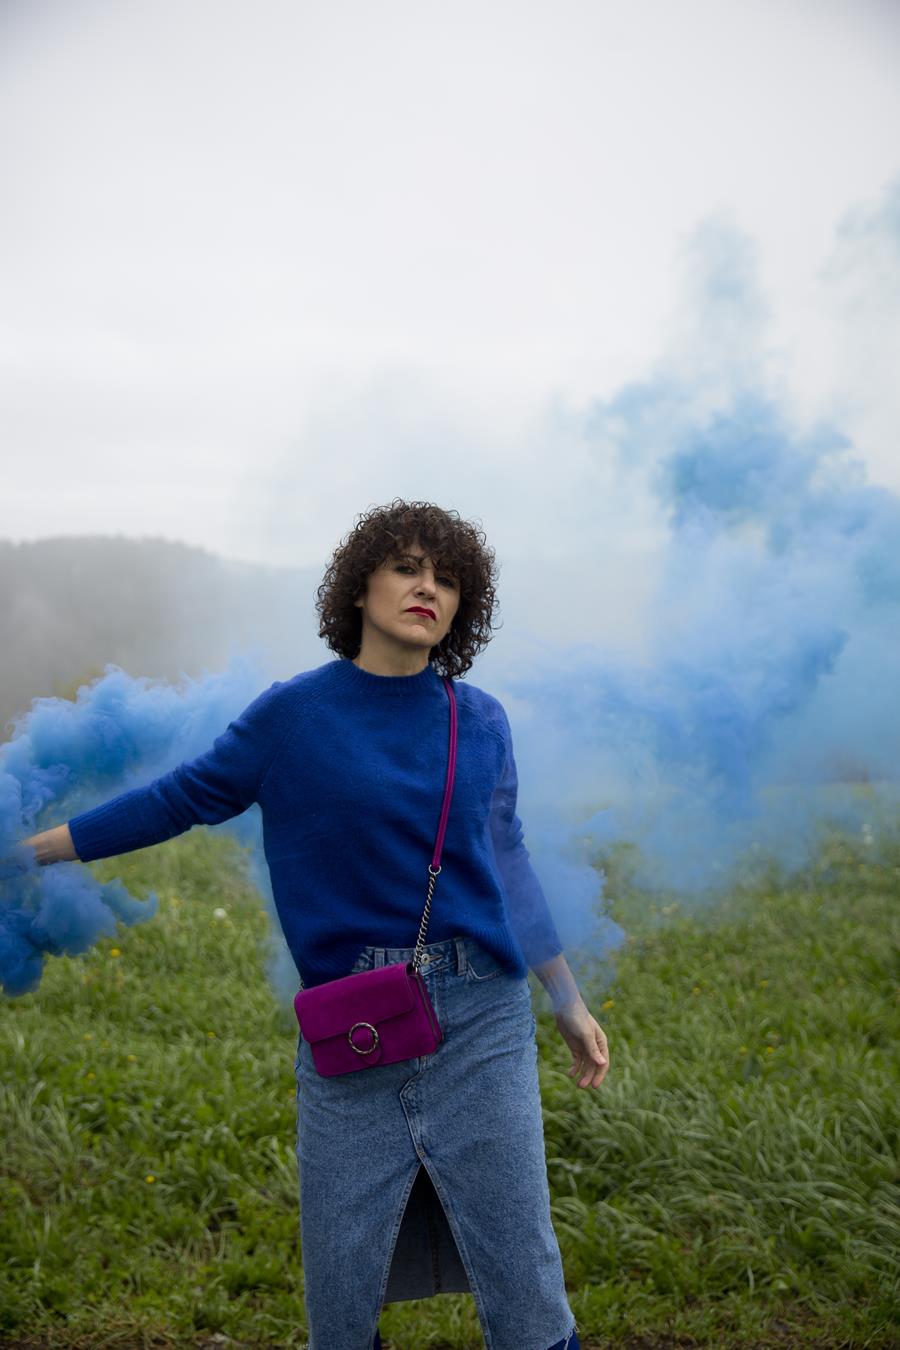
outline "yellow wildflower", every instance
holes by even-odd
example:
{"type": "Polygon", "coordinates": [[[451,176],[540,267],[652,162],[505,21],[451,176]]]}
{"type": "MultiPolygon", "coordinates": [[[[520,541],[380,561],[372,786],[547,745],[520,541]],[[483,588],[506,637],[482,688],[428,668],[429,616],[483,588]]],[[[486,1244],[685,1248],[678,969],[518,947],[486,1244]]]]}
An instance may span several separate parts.
{"type": "Polygon", "coordinates": [[[149,1174],[145,1176],[145,1182],[148,1184],[153,1184],[156,1179],[153,1174],[149,1174]]]}
{"type": "Polygon", "coordinates": [[[603,1002],[602,1006],[602,1010],[606,1011],[614,1006],[614,999],[610,998],[603,1002]]]}
{"type": "Polygon", "coordinates": [[[93,1071],[89,1071],[86,1075],[86,1080],[90,1082],[91,1081],[95,1080],[96,1076],[93,1071]]]}
{"type": "Polygon", "coordinates": [[[208,1038],[215,1038],[217,1034],[213,1031],[208,1031],[207,1034],[208,1038]]]}
{"type": "Polygon", "coordinates": [[[128,1054],[126,1059],[130,1062],[136,1062],[136,1055],[132,1054],[128,1054]]]}
{"type": "Polygon", "coordinates": [[[121,951],[116,947],[111,948],[109,953],[111,957],[118,957],[121,955],[121,951]]]}
{"type": "Polygon", "coordinates": [[[766,979],[761,979],[759,982],[760,987],[764,988],[768,986],[770,980],[766,979]]]}
{"type": "Polygon", "coordinates": [[[85,1033],[83,1038],[85,1041],[89,1041],[93,1039],[93,1033],[85,1033]]]}

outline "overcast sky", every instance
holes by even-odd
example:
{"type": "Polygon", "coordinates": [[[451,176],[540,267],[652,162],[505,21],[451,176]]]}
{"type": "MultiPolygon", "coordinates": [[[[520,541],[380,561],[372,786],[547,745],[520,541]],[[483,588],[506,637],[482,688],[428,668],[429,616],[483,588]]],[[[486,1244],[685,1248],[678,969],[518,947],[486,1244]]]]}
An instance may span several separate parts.
{"type": "Polygon", "coordinates": [[[627,549],[654,530],[653,510],[622,490],[595,440],[588,502],[581,464],[593,408],[660,374],[708,389],[749,365],[799,425],[823,418],[847,433],[875,480],[900,489],[900,6],[890,0],[592,0],[503,1],[249,0],[6,0],[0,9],[0,149],[4,204],[0,216],[0,429],[4,456],[0,536],[16,540],[95,533],[176,538],[240,560],[319,565],[365,507],[398,496],[434,499],[480,520],[501,554],[627,549]],[[698,316],[698,273],[717,266],[740,287],[738,332],[698,316]]]}

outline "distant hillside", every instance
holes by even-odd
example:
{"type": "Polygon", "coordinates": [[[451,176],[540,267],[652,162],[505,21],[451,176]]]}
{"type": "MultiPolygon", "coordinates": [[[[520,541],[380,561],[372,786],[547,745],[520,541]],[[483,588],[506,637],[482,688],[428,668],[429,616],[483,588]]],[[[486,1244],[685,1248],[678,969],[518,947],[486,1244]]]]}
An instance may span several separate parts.
{"type": "Polygon", "coordinates": [[[222,670],[235,648],[261,647],[260,662],[272,670],[271,679],[284,678],[333,656],[319,637],[314,595],[325,569],[268,567],[225,560],[204,549],[159,538],[131,539],[120,536],[54,537],[33,542],[0,541],[0,740],[9,739],[11,714],[27,710],[36,696],[72,695],[74,685],[101,674],[106,663],[113,662],[132,675],[178,681],[182,673],[197,678],[206,670],[222,670]]]}

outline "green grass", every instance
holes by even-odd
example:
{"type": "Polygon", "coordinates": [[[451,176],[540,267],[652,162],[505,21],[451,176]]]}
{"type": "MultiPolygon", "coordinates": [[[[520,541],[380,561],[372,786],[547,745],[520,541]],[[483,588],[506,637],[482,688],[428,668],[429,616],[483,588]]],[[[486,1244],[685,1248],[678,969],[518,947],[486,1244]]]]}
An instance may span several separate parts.
{"type": "MultiPolygon", "coordinates": [[[[900,847],[889,839],[867,847],[834,837],[808,871],[789,884],[774,873],[742,885],[716,908],[688,913],[666,897],[641,895],[630,886],[623,855],[606,858],[613,913],[631,935],[611,976],[579,974],[583,993],[609,1038],[612,1068],[600,1089],[579,1090],[567,1073],[571,1058],[534,976],[549,1178],[570,1296],[584,1346],[892,1346],[900,1314],[898,1176],[898,914],[900,847]]],[[[77,958],[50,960],[38,991],[0,1004],[0,1343],[90,1347],[228,1345],[302,1347],[306,1340],[297,1208],[293,1012],[277,1003],[264,977],[263,946],[269,923],[246,876],[241,849],[220,835],[194,831],[163,846],[90,865],[100,878],[122,877],[134,894],[158,893],[160,914],[77,958]]],[[[448,1295],[386,1307],[380,1320],[386,1344],[396,1350],[483,1345],[471,1296],[448,1295]]]]}

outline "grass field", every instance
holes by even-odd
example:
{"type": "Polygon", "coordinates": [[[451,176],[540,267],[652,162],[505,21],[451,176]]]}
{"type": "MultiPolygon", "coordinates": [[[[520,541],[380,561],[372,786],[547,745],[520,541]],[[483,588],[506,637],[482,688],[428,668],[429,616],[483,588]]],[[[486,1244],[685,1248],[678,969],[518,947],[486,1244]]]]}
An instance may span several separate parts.
{"type": "MultiPolygon", "coordinates": [[[[630,887],[624,862],[608,858],[611,911],[630,935],[612,978],[580,979],[587,1001],[609,1036],[612,1067],[600,1090],[578,1090],[566,1072],[572,1060],[534,975],[549,1178],[570,1296],[584,1346],[898,1346],[900,1213],[898,1206],[899,844],[832,838],[806,873],[788,884],[774,873],[741,886],[716,908],[689,914],[663,896],[641,896],[630,887]]],[[[90,865],[99,878],[122,877],[134,894],[158,893],[160,914],[76,959],[50,959],[39,990],[0,1005],[0,1344],[57,1347],[205,1346],[300,1347],[305,1345],[295,1154],[295,1022],[265,981],[261,951],[268,924],[233,841],[199,830],[156,848],[90,865]]],[[[380,1325],[391,1350],[483,1346],[471,1296],[445,1295],[386,1307],[380,1325]]]]}

